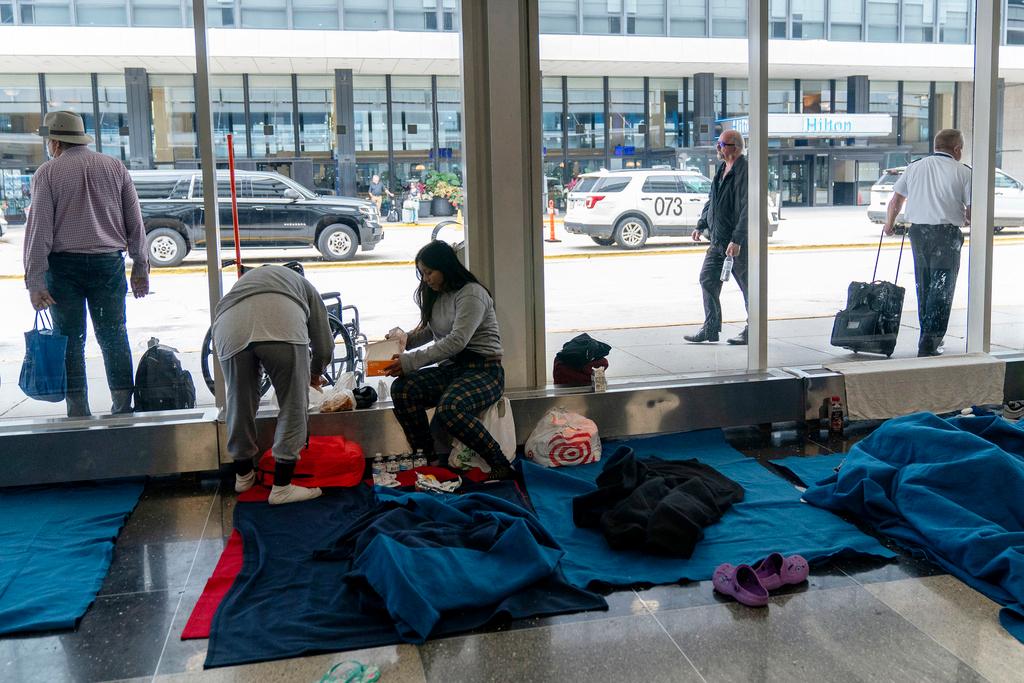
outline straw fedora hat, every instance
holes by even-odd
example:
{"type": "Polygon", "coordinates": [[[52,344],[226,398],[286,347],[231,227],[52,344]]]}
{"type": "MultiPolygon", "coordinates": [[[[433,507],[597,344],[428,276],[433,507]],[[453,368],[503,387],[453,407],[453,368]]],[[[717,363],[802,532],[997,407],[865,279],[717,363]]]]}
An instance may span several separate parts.
{"type": "Polygon", "coordinates": [[[93,142],[93,137],[85,133],[84,121],[80,115],[71,111],[52,111],[45,114],[43,125],[38,132],[40,136],[59,141],[75,144],[87,144],[93,142]]]}

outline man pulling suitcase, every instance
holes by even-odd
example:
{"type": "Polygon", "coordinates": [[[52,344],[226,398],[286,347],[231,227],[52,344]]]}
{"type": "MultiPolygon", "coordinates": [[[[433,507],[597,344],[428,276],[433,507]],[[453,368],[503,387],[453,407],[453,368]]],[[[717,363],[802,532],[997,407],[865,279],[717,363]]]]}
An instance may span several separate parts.
{"type": "Polygon", "coordinates": [[[960,227],[970,224],[971,170],[960,161],[964,142],[962,133],[955,129],[943,129],[934,138],[935,153],[910,164],[895,184],[893,196],[889,202],[884,230],[886,234],[893,235],[895,222],[906,202],[906,217],[912,225],[909,232],[914,261],[920,332],[918,356],[933,356],[942,354],[944,336],[946,332],[960,264],[960,252],[964,239],[960,227]]]}

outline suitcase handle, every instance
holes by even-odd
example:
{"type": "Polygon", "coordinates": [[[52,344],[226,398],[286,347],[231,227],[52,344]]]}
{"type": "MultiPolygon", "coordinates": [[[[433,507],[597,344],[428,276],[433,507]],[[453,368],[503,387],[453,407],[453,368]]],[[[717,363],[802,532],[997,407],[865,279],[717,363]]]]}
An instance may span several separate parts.
{"type": "MultiPolygon", "coordinates": [[[[880,236],[879,243],[876,255],[876,259],[871,282],[877,282],[877,271],[879,263],[881,249],[885,233],[884,224],[880,236]]],[[[900,251],[897,264],[896,275],[892,284],[897,284],[902,257],[902,254],[906,237],[906,230],[903,231],[901,242],[900,251]]]]}

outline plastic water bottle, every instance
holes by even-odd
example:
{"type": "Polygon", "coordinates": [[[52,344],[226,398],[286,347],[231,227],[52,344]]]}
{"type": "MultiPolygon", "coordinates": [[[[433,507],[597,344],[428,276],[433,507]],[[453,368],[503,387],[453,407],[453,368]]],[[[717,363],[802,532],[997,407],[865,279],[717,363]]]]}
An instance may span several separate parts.
{"type": "Polygon", "coordinates": [[[399,470],[399,462],[397,456],[389,456],[386,460],[385,471],[388,473],[396,474],[399,470]]]}
{"type": "Polygon", "coordinates": [[[424,467],[428,465],[428,462],[423,450],[424,449],[417,449],[415,455],[413,459],[413,467],[416,468],[424,467]]]}
{"type": "Polygon", "coordinates": [[[721,274],[720,278],[723,283],[729,281],[734,264],[734,256],[726,256],[722,266],[721,274]]]}
{"type": "Polygon", "coordinates": [[[401,456],[398,461],[398,467],[399,471],[407,471],[413,469],[413,460],[411,454],[406,453],[401,456]]]}
{"type": "Polygon", "coordinates": [[[385,473],[385,462],[382,453],[378,452],[373,459],[372,464],[372,475],[374,484],[379,485],[383,474],[385,473]]]}

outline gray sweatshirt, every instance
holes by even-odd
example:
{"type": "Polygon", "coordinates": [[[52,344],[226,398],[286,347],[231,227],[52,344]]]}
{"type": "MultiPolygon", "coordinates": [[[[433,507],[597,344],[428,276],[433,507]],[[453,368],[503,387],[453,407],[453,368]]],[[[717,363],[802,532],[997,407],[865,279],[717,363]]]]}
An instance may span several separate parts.
{"type": "Polygon", "coordinates": [[[404,352],[400,357],[403,372],[407,374],[417,369],[450,359],[465,349],[486,358],[498,357],[502,355],[501,341],[492,298],[484,287],[475,283],[470,283],[455,291],[441,293],[434,303],[428,328],[409,333],[407,349],[414,349],[431,341],[435,343],[425,349],[404,352]]]}
{"type": "Polygon", "coordinates": [[[314,376],[321,374],[333,357],[334,338],[328,322],[327,311],[319,294],[310,282],[294,271],[280,266],[262,266],[249,271],[238,280],[227,295],[218,304],[213,329],[214,344],[220,360],[227,360],[246,348],[250,343],[272,341],[312,346],[311,370],[314,376]]]}

